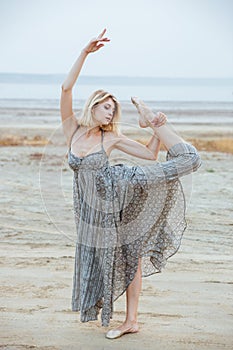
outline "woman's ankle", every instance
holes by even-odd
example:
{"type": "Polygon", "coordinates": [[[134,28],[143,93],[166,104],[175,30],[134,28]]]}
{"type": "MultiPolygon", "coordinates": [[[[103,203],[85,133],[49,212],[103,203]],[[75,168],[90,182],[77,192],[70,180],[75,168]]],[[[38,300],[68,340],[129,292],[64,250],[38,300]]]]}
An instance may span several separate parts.
{"type": "Polygon", "coordinates": [[[123,322],[126,324],[130,325],[134,326],[132,325],[137,325],[138,323],[137,319],[127,319],[123,322]]]}

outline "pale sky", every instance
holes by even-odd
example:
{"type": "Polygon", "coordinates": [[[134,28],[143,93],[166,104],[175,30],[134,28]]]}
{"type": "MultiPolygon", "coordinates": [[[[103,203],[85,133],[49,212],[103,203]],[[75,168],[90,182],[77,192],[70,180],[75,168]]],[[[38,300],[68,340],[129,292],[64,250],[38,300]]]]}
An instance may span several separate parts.
{"type": "Polygon", "coordinates": [[[167,77],[233,77],[233,0],[227,0],[92,0],[0,0],[0,72],[37,73],[67,73],[80,51],[88,41],[106,27],[108,36],[112,41],[101,50],[89,57],[81,74],[85,75],[109,75],[167,77]]]}

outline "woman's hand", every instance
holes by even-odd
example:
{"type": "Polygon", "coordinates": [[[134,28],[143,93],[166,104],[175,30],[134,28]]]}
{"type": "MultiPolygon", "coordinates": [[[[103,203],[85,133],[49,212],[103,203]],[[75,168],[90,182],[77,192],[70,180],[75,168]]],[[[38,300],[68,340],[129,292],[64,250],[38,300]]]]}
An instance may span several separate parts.
{"type": "Polygon", "coordinates": [[[157,128],[158,128],[163,125],[167,122],[167,118],[165,114],[161,112],[158,112],[152,120],[150,121],[153,126],[157,128]]]}
{"type": "Polygon", "coordinates": [[[83,50],[84,52],[88,54],[94,52],[98,50],[105,45],[103,44],[110,41],[111,40],[106,37],[104,37],[105,32],[106,34],[106,29],[104,29],[100,34],[98,37],[92,39],[88,44],[83,50]]]}

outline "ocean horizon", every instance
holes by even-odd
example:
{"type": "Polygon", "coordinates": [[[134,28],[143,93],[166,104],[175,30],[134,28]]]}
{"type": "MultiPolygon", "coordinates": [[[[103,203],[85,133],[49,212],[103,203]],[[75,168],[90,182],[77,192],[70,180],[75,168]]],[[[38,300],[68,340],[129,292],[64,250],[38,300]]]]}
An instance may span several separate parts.
{"type": "MultiPolygon", "coordinates": [[[[121,101],[130,101],[130,96],[138,96],[142,99],[149,101],[211,102],[233,102],[233,78],[176,78],[162,77],[120,76],[80,76],[74,90],[74,99],[85,100],[94,91],[98,89],[103,89],[109,91],[121,101]]],[[[0,99],[3,100],[60,100],[61,85],[65,78],[66,74],[37,74],[15,73],[0,73],[0,99]]]]}

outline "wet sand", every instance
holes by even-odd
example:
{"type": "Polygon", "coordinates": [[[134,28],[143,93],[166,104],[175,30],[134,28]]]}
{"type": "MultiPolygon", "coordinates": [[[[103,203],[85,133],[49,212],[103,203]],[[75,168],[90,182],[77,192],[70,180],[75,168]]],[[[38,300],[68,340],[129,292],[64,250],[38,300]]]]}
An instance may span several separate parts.
{"type": "MultiPolygon", "coordinates": [[[[3,112],[0,119],[1,139],[10,141],[0,148],[1,224],[0,262],[1,266],[1,302],[0,349],[38,349],[42,350],[69,349],[83,349],[87,350],[118,349],[130,350],[137,349],[185,349],[210,350],[233,349],[233,298],[232,255],[233,251],[232,226],[233,175],[232,171],[233,155],[229,153],[208,151],[201,151],[203,166],[187,181],[188,190],[192,184],[192,194],[187,213],[188,228],[185,232],[180,250],[169,261],[163,272],[143,279],[143,285],[139,306],[139,319],[140,330],[138,334],[127,335],[117,340],[109,340],[105,338],[106,328],[100,326],[100,320],[82,324],[79,320],[79,313],[71,312],[71,300],[75,242],[75,232],[72,207],[72,173],[66,162],[66,147],[57,118],[46,119],[43,110],[40,115],[31,117],[26,115],[9,118],[3,112]],[[21,141],[18,146],[10,146],[12,136],[21,141]],[[29,142],[36,136],[38,143],[29,142]]],[[[232,130],[227,122],[214,125],[206,122],[201,124],[174,120],[174,126],[183,136],[205,142],[213,138],[232,140],[232,130]]],[[[149,135],[138,131],[136,124],[136,114],[128,113],[124,132],[140,141],[149,135]]],[[[125,294],[115,302],[115,310],[109,329],[118,326],[124,318],[125,306],[125,294]]],[[[113,161],[125,159],[120,152],[113,155],[113,161]]],[[[140,164],[141,160],[129,158],[130,162],[140,164]]],[[[164,159],[165,153],[161,152],[160,160],[164,159]]]]}

